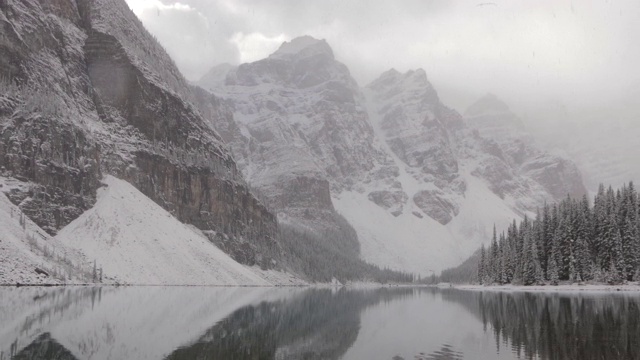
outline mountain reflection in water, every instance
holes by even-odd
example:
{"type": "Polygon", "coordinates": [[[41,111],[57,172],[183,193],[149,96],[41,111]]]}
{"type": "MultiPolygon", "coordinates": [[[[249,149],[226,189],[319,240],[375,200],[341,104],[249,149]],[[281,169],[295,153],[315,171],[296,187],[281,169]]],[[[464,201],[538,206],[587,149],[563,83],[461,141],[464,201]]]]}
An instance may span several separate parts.
{"type": "Polygon", "coordinates": [[[0,359],[348,359],[438,360],[485,359],[640,359],[640,294],[486,292],[428,288],[399,288],[347,289],[161,287],[89,288],[8,288],[0,288],[0,359]]]}

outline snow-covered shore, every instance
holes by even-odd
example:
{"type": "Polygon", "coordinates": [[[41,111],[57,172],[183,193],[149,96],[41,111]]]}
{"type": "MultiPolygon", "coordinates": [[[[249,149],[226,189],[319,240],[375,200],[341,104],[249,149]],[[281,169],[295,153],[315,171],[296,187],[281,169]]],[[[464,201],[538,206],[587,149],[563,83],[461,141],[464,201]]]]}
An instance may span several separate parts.
{"type": "Polygon", "coordinates": [[[594,284],[561,284],[556,286],[550,285],[523,286],[513,285],[491,285],[487,286],[481,285],[452,285],[451,287],[456,289],[476,291],[491,291],[522,292],[579,292],[583,291],[598,292],[640,292],[640,283],[628,283],[630,284],[618,285],[594,284]]]}

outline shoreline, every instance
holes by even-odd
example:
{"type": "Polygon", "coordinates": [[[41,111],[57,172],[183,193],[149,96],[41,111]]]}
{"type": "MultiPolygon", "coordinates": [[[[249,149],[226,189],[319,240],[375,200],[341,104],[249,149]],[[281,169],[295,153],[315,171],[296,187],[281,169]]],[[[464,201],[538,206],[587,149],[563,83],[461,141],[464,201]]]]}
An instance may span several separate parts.
{"type": "Polygon", "coordinates": [[[549,285],[536,285],[532,286],[516,285],[491,285],[487,286],[483,285],[468,285],[452,284],[451,288],[462,290],[475,291],[494,291],[517,292],[607,292],[611,293],[624,292],[640,292],[640,283],[629,283],[631,284],[618,285],[596,284],[571,284],[549,285]]]}
{"type": "Polygon", "coordinates": [[[418,284],[389,284],[362,282],[354,282],[345,284],[323,283],[300,283],[278,284],[269,284],[265,285],[261,284],[142,284],[120,283],[38,283],[22,284],[0,283],[0,288],[8,288],[61,287],[157,287],[222,287],[226,288],[241,287],[264,288],[340,288],[359,289],[380,288],[413,287],[430,287],[430,285],[418,284]]]}

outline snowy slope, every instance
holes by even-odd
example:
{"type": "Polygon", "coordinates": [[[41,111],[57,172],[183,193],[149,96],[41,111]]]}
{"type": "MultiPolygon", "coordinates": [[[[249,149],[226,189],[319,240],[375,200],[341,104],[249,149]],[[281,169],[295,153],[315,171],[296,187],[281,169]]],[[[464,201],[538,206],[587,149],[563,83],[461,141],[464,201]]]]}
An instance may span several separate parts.
{"type": "MultiPolygon", "coordinates": [[[[500,229],[505,229],[513,219],[520,219],[521,215],[490,190],[482,179],[466,174],[465,179],[468,188],[460,205],[460,213],[449,223],[444,225],[422,213],[420,208],[412,201],[405,202],[403,213],[396,216],[380,207],[368,199],[366,192],[344,192],[332,198],[336,210],[346,218],[357,231],[361,247],[361,257],[365,260],[383,267],[408,270],[425,276],[459,264],[478,248],[479,244],[488,242],[494,224],[500,229]]],[[[398,177],[398,181],[404,185],[406,178],[398,177]]]]}
{"type": "Polygon", "coordinates": [[[91,281],[92,267],[81,253],[67,249],[58,241],[52,238],[44,231],[23,214],[19,207],[10,202],[5,194],[16,188],[24,186],[24,183],[11,179],[0,177],[0,284],[32,284],[85,283],[91,281]],[[46,271],[49,275],[35,273],[36,268],[46,271]],[[24,226],[21,225],[21,216],[25,222],[24,226]]]}
{"type": "Polygon", "coordinates": [[[169,213],[141,193],[129,183],[108,175],[104,180],[106,187],[100,188],[96,205],[61,230],[56,239],[70,248],[79,250],[90,259],[94,259],[103,268],[105,273],[122,283],[135,284],[225,285],[269,285],[270,283],[253,270],[238,263],[211,243],[196,229],[180,222],[169,213]]]}

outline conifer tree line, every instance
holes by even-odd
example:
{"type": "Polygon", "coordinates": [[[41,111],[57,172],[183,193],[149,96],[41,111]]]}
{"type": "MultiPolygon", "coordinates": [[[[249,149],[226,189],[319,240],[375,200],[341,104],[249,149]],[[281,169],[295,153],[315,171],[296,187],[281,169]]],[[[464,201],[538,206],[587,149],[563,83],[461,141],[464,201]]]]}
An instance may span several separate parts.
{"type": "Polygon", "coordinates": [[[495,226],[491,243],[488,247],[482,246],[477,271],[477,279],[480,284],[515,284],[532,285],[549,283],[555,285],[560,281],[580,282],[585,281],[603,282],[611,284],[620,284],[626,281],[640,281],[640,202],[634,186],[632,182],[615,191],[611,187],[607,189],[601,184],[591,206],[586,195],[579,200],[568,197],[559,203],[551,206],[547,204],[538,211],[535,219],[524,218],[518,225],[515,219],[506,232],[496,235],[495,226]]]}

